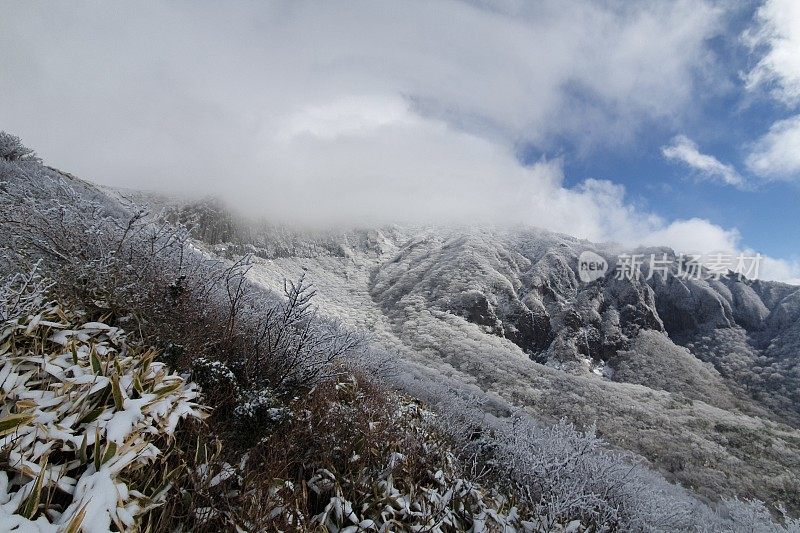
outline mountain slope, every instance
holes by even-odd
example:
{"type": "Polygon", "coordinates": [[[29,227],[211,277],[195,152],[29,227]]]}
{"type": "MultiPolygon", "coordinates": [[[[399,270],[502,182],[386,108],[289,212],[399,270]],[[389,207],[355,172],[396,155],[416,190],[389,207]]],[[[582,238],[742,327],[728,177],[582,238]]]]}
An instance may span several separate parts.
{"type": "Polygon", "coordinates": [[[557,419],[564,416],[582,425],[596,424],[600,434],[624,449],[644,455],[666,475],[713,498],[726,494],[755,495],[798,508],[800,487],[800,433],[797,429],[798,403],[793,397],[797,381],[798,288],[775,283],[729,279],[718,281],[662,279],[618,281],[612,274],[586,285],[576,278],[577,256],[586,249],[610,258],[617,250],[560,235],[531,229],[394,228],[328,236],[337,246],[328,245],[323,252],[277,257],[259,249],[251,277],[275,289],[285,279],[306,275],[318,289],[320,311],[372,331],[376,341],[419,370],[482,392],[494,399],[489,407],[500,413],[522,408],[541,418],[557,419]],[[771,390],[774,382],[783,383],[783,389],[771,390]]]}

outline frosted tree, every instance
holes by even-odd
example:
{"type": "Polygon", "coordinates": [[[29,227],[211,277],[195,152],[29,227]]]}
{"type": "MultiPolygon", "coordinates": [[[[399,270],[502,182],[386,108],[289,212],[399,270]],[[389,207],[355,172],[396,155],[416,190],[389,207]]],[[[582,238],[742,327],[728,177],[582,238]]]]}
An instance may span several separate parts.
{"type": "Polygon", "coordinates": [[[34,150],[30,149],[23,145],[19,137],[4,131],[0,131],[0,157],[7,160],[12,161],[30,160],[35,161],[39,160],[34,150]]]}

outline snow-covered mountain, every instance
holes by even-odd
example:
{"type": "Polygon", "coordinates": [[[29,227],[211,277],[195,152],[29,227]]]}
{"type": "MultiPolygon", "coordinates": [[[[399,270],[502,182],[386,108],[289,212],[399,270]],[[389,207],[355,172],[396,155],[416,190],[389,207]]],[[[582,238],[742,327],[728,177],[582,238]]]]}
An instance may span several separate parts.
{"type": "Polygon", "coordinates": [[[775,282],[753,281],[733,275],[712,279],[677,278],[678,260],[670,249],[636,250],[643,254],[667,254],[673,262],[671,274],[643,272],[641,279],[620,279],[612,270],[589,284],[578,279],[578,257],[587,250],[611,261],[624,250],[532,228],[432,228],[386,227],[344,231],[302,232],[266,225],[231,232],[228,242],[210,242],[220,255],[255,254],[251,278],[277,291],[285,280],[304,276],[316,286],[318,310],[355,328],[371,330],[373,341],[405,362],[404,387],[424,375],[418,392],[424,396],[431,380],[483,394],[488,411],[504,414],[520,408],[546,420],[564,417],[584,426],[596,424],[599,433],[619,447],[644,456],[669,477],[712,498],[722,494],[753,494],[797,508],[800,489],[800,365],[800,288],[775,282]]]}

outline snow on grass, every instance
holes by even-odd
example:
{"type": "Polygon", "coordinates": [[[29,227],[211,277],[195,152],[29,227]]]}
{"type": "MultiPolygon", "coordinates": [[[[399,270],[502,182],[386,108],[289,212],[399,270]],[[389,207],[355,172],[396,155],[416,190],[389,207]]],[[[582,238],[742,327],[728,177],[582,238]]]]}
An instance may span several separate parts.
{"type": "Polygon", "coordinates": [[[166,492],[162,487],[151,487],[144,473],[158,461],[181,419],[204,417],[203,409],[195,402],[200,394],[196,386],[169,372],[165,365],[154,360],[155,351],[127,344],[123,330],[96,321],[82,324],[78,315],[53,303],[40,301],[17,316],[8,316],[0,325],[0,450],[6,459],[0,474],[0,523],[19,532],[82,531],[93,533],[134,528],[138,516],[163,502],[166,492]]]}

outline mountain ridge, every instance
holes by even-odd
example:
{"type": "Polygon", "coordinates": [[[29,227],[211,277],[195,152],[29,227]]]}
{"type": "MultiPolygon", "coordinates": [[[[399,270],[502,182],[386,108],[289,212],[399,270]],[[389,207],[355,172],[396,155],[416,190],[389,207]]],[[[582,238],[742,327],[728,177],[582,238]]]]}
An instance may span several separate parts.
{"type": "Polygon", "coordinates": [[[778,357],[779,348],[791,352],[793,345],[772,343],[768,356],[754,346],[768,335],[793,341],[797,315],[794,304],[799,288],[764,281],[686,282],[660,287],[641,281],[616,280],[610,275],[597,282],[581,285],[575,272],[576,256],[586,248],[609,257],[614,249],[539,230],[505,230],[428,228],[422,231],[395,228],[363,230],[360,240],[348,235],[343,254],[255,257],[251,277],[268,287],[277,288],[282,279],[305,275],[318,287],[320,310],[371,331],[380,345],[437,374],[479,389],[509,409],[520,408],[551,421],[563,416],[582,425],[597,424],[598,432],[619,447],[642,455],[670,478],[693,488],[710,498],[744,488],[745,494],[770,494],[772,500],[791,500],[797,492],[799,480],[797,406],[789,385],[782,386],[788,397],[778,400],[770,393],[771,373],[760,386],[755,372],[742,371],[753,360],[769,371],[776,362],[787,369],[779,378],[792,383],[797,357],[778,357]],[[708,335],[724,336],[734,353],[747,355],[746,362],[732,367],[728,353],[717,353],[701,344],[708,335]],[[691,295],[688,302],[676,299],[674,293],[691,295]],[[680,313],[692,318],[681,322],[680,313]]]}

